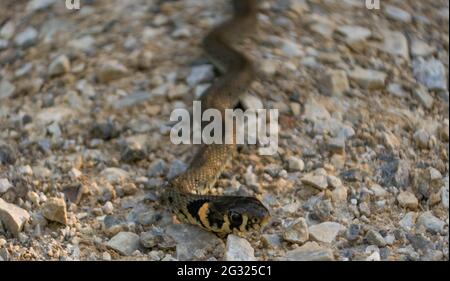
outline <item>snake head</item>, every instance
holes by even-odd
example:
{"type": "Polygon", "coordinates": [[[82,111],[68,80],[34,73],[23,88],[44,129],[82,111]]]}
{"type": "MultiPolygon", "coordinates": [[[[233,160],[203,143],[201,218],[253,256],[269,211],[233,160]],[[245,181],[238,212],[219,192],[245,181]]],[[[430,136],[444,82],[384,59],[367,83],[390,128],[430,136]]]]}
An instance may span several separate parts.
{"type": "Polygon", "coordinates": [[[243,232],[253,230],[260,230],[267,224],[271,217],[269,211],[260,201],[255,198],[251,197],[229,197],[229,202],[228,206],[222,206],[227,211],[226,215],[230,230],[233,231],[243,232]]]}

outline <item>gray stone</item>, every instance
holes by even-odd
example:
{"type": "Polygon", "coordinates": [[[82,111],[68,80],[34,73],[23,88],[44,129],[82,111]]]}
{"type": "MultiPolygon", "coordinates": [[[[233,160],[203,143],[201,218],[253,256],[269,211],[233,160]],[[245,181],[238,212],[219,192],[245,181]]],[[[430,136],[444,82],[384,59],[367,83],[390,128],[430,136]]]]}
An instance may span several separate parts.
{"type": "Polygon", "coordinates": [[[26,11],[29,12],[34,12],[47,9],[48,8],[52,6],[56,1],[57,0],[32,0],[27,4],[26,9],[26,11]]]}
{"type": "Polygon", "coordinates": [[[144,160],[147,155],[145,148],[145,141],[142,142],[134,140],[131,140],[126,142],[122,149],[120,158],[122,162],[129,163],[133,163],[142,160],[143,158],[144,160]]]}
{"type": "Polygon", "coordinates": [[[309,235],[308,226],[305,219],[304,218],[300,218],[296,220],[291,224],[291,225],[287,227],[283,234],[283,239],[289,242],[301,244],[305,243],[309,238],[309,235]]]}
{"type": "Polygon", "coordinates": [[[317,102],[314,98],[310,97],[307,101],[304,106],[305,110],[304,113],[304,117],[309,120],[313,121],[322,119],[323,120],[330,119],[331,117],[330,113],[328,111],[324,106],[317,102]]]}
{"type": "Polygon", "coordinates": [[[213,66],[208,64],[209,65],[203,65],[195,66],[192,68],[190,73],[186,79],[188,86],[193,87],[200,83],[209,82],[214,78],[214,71],[213,66]]]}
{"type": "Polygon", "coordinates": [[[70,71],[70,62],[66,55],[61,55],[59,56],[53,60],[49,66],[49,68],[48,72],[50,76],[55,76],[60,75],[66,73],[70,71]]]}
{"type": "Polygon", "coordinates": [[[445,185],[442,187],[440,192],[441,196],[441,203],[445,209],[449,210],[449,190],[448,177],[446,177],[446,185],[445,185]]]}
{"type": "Polygon", "coordinates": [[[108,60],[101,63],[100,64],[98,68],[96,73],[97,77],[101,83],[106,83],[114,80],[119,79],[127,75],[128,74],[128,70],[123,64],[118,61],[114,60],[108,60]]]}
{"type": "Polygon", "coordinates": [[[129,173],[126,171],[122,169],[114,167],[108,167],[101,171],[100,176],[107,180],[110,184],[117,183],[123,181],[129,177],[129,173]]]}
{"type": "Polygon", "coordinates": [[[410,192],[406,191],[401,191],[397,197],[397,199],[400,205],[401,206],[405,208],[413,209],[413,210],[417,208],[419,204],[418,200],[414,194],[410,192]]]}
{"type": "Polygon", "coordinates": [[[421,227],[421,226],[425,227],[426,230],[434,234],[439,233],[443,234],[445,223],[445,222],[441,220],[436,217],[429,211],[422,213],[418,218],[416,223],[416,227],[421,227]]]}
{"type": "Polygon", "coordinates": [[[428,44],[423,41],[416,38],[415,38],[411,40],[411,44],[410,49],[412,55],[415,56],[420,56],[424,57],[432,54],[436,52],[436,48],[433,46],[428,45],[428,44]]]}
{"type": "Polygon", "coordinates": [[[287,252],[285,258],[286,260],[291,261],[333,261],[334,257],[333,253],[331,249],[319,246],[316,242],[308,242],[300,247],[296,249],[287,252]]]}
{"type": "Polygon", "coordinates": [[[168,180],[172,179],[186,170],[188,166],[182,161],[177,159],[173,161],[170,167],[168,172],[167,177],[168,180]]]}
{"type": "Polygon", "coordinates": [[[418,86],[414,88],[412,92],[414,97],[426,108],[429,109],[431,109],[434,103],[434,99],[433,96],[430,95],[428,91],[424,86],[420,85],[418,85],[418,86]]]}
{"type": "Polygon", "coordinates": [[[370,90],[382,89],[385,85],[386,75],[384,72],[373,70],[358,68],[357,68],[349,72],[349,77],[362,88],[370,90]]]}
{"type": "Polygon", "coordinates": [[[281,50],[285,56],[290,57],[299,57],[304,55],[304,53],[300,46],[296,42],[286,39],[282,41],[282,43],[281,50]]]}
{"type": "Polygon", "coordinates": [[[108,140],[115,138],[119,136],[120,132],[116,123],[110,120],[109,120],[105,122],[97,122],[93,124],[89,131],[90,137],[95,139],[108,140]]]}
{"type": "Polygon", "coordinates": [[[14,40],[15,44],[20,47],[25,48],[33,45],[36,44],[38,37],[38,33],[36,29],[32,27],[27,27],[25,30],[18,34],[16,36],[14,40]]]}
{"type": "Polygon", "coordinates": [[[407,95],[405,91],[401,85],[396,83],[390,83],[387,88],[387,91],[391,94],[398,97],[406,97],[406,95],[407,95]]]}
{"type": "Polygon", "coordinates": [[[165,161],[161,159],[157,159],[151,163],[148,169],[147,174],[150,177],[155,177],[164,175],[166,173],[167,169],[165,161]]]}
{"type": "Polygon", "coordinates": [[[229,234],[227,238],[225,257],[225,261],[255,261],[256,259],[254,255],[254,250],[248,241],[240,237],[233,234],[229,234]]]}
{"type": "Polygon", "coordinates": [[[383,198],[387,196],[388,194],[388,192],[383,188],[379,185],[378,184],[374,184],[370,186],[370,190],[372,190],[374,194],[375,197],[379,198],[383,198]]]}
{"type": "Polygon", "coordinates": [[[304,175],[301,179],[301,182],[304,184],[311,186],[320,190],[323,190],[327,188],[328,186],[328,184],[327,175],[322,174],[314,172],[304,175]]]}
{"type": "Polygon", "coordinates": [[[185,261],[186,260],[206,260],[209,254],[216,257],[221,257],[225,250],[224,242],[212,233],[205,231],[198,227],[186,224],[172,224],[167,227],[166,234],[174,239],[176,243],[177,260],[185,261]]]}
{"type": "Polygon", "coordinates": [[[344,154],[345,150],[345,139],[342,137],[336,137],[328,140],[327,145],[327,149],[331,152],[335,153],[344,154]]]}
{"type": "Polygon", "coordinates": [[[15,25],[13,21],[11,20],[10,20],[6,22],[5,23],[0,30],[0,38],[4,38],[8,40],[11,39],[14,34],[15,30],[15,25]]]}
{"type": "Polygon", "coordinates": [[[0,39],[0,51],[7,49],[9,45],[9,41],[8,41],[4,39],[0,39]]]}
{"type": "Polygon", "coordinates": [[[240,102],[241,102],[244,109],[264,109],[264,107],[263,103],[260,98],[254,95],[247,93],[240,97],[240,102]]]}
{"type": "Polygon", "coordinates": [[[5,79],[1,79],[0,84],[0,100],[7,98],[9,98],[14,92],[16,88],[14,85],[7,80],[5,79]]]}
{"type": "Polygon", "coordinates": [[[162,229],[158,227],[152,227],[149,231],[141,233],[140,236],[140,244],[146,248],[151,248],[156,247],[164,249],[175,248],[176,244],[174,240],[170,237],[166,235],[162,229]]]}
{"type": "Polygon", "coordinates": [[[348,228],[346,232],[346,236],[347,240],[351,241],[355,241],[359,238],[361,230],[361,226],[357,224],[351,224],[348,228]]]}
{"type": "Polygon", "coordinates": [[[369,230],[366,235],[365,237],[369,243],[370,243],[379,247],[384,247],[386,244],[386,242],[381,234],[377,231],[373,230],[369,230]]]}
{"type": "Polygon", "coordinates": [[[62,198],[49,198],[43,205],[41,209],[41,213],[46,219],[64,224],[67,224],[67,213],[65,200],[62,198]]]}
{"type": "Polygon", "coordinates": [[[352,43],[365,40],[371,36],[372,32],[368,29],[364,27],[351,25],[342,25],[344,26],[340,26],[335,30],[339,33],[345,36],[346,40],[346,42],[352,44],[352,43]]]}
{"type": "Polygon", "coordinates": [[[106,246],[118,252],[123,255],[127,256],[131,255],[137,250],[139,250],[140,244],[139,236],[137,234],[130,232],[120,232],[117,234],[106,243],[106,246]]]}
{"type": "Polygon", "coordinates": [[[290,171],[303,171],[305,165],[302,159],[294,156],[290,156],[288,160],[288,167],[290,171]]]}
{"type": "Polygon", "coordinates": [[[425,129],[419,129],[414,133],[413,138],[415,142],[418,147],[423,149],[427,149],[429,145],[430,135],[425,129]]]}
{"type": "Polygon", "coordinates": [[[269,247],[274,248],[280,247],[282,244],[282,238],[280,235],[276,234],[263,234],[261,237],[261,241],[263,242],[265,246],[269,247]]]}
{"type": "Polygon", "coordinates": [[[384,40],[382,44],[379,47],[381,50],[387,53],[395,56],[399,56],[405,59],[405,60],[409,60],[409,49],[408,42],[404,34],[400,32],[387,30],[383,30],[382,33],[384,40]]]}
{"type": "Polygon", "coordinates": [[[309,233],[312,239],[313,239],[320,242],[329,243],[333,242],[340,231],[344,228],[341,224],[334,222],[324,222],[319,224],[315,225],[309,227],[309,233]]]}
{"type": "Polygon", "coordinates": [[[331,70],[326,73],[321,79],[321,84],[320,82],[321,90],[325,95],[340,95],[344,93],[350,89],[347,74],[344,70],[331,70]]]}
{"type": "Polygon", "coordinates": [[[0,220],[9,232],[16,236],[21,232],[24,225],[26,221],[28,221],[30,217],[29,213],[25,210],[13,204],[7,202],[0,198],[0,220]]]}
{"type": "Polygon", "coordinates": [[[413,228],[414,227],[417,216],[418,215],[414,212],[408,212],[399,222],[400,227],[402,228],[406,231],[411,231],[413,228]]]}
{"type": "Polygon", "coordinates": [[[0,195],[6,192],[12,187],[13,187],[12,185],[7,178],[0,178],[0,195]]]}
{"type": "Polygon", "coordinates": [[[434,58],[430,58],[428,61],[420,57],[413,61],[413,73],[416,78],[420,83],[424,85],[430,90],[447,91],[447,76],[445,68],[443,64],[438,60],[434,58]]]}
{"type": "Polygon", "coordinates": [[[103,221],[103,231],[110,237],[115,235],[120,232],[124,229],[124,226],[121,221],[120,221],[113,216],[109,215],[106,215],[103,221]]]}
{"type": "Polygon", "coordinates": [[[92,51],[94,46],[95,40],[91,35],[85,35],[79,38],[76,38],[68,42],[68,47],[69,47],[76,50],[86,52],[90,52],[92,51]]]}
{"type": "Polygon", "coordinates": [[[116,109],[120,109],[128,107],[131,107],[136,105],[147,101],[151,99],[152,95],[148,92],[142,91],[138,91],[130,94],[114,102],[113,105],[116,109]]]}
{"type": "Polygon", "coordinates": [[[389,5],[385,5],[385,12],[387,17],[393,20],[399,21],[405,23],[410,23],[412,19],[412,17],[410,13],[402,9],[395,6],[389,5]]]}

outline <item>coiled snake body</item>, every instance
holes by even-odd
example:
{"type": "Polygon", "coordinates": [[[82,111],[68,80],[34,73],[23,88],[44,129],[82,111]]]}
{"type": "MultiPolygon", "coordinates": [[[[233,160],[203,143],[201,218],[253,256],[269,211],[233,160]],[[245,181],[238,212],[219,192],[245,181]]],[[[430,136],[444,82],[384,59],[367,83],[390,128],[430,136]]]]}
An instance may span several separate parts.
{"type": "MultiPolygon", "coordinates": [[[[242,232],[261,229],[268,221],[270,217],[269,211],[260,201],[253,197],[235,196],[216,196],[192,194],[194,190],[212,188],[227,162],[235,152],[236,148],[235,144],[210,144],[202,146],[194,157],[189,167],[186,171],[170,181],[164,189],[163,200],[169,205],[176,216],[182,222],[196,225],[220,235],[236,232],[242,232]]],[[[251,34],[256,31],[257,17],[257,9],[256,0],[233,0],[234,14],[232,18],[213,29],[203,40],[203,47],[211,62],[224,74],[208,88],[201,98],[202,110],[213,108],[220,110],[223,117],[225,109],[232,109],[238,104],[240,95],[247,89],[254,78],[255,74],[251,60],[231,46],[230,43],[251,34]]]]}

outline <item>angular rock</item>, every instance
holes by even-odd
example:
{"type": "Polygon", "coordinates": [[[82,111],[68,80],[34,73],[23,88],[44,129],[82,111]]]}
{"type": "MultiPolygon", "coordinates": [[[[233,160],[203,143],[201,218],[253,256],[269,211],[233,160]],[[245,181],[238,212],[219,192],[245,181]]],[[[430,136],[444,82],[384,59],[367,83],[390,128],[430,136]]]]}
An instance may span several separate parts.
{"type": "Polygon", "coordinates": [[[0,195],[6,192],[12,187],[13,187],[12,185],[7,178],[0,178],[0,195]]]}
{"type": "Polygon", "coordinates": [[[254,250],[248,241],[240,237],[233,234],[229,234],[227,238],[225,257],[225,261],[255,261],[256,259],[254,255],[254,250]]]}
{"type": "Polygon", "coordinates": [[[428,44],[423,41],[416,38],[415,38],[411,40],[411,45],[410,47],[411,55],[416,56],[420,56],[424,57],[432,54],[436,52],[436,48],[433,46],[428,45],[428,44]]]}
{"type": "Polygon", "coordinates": [[[48,72],[50,76],[55,76],[60,75],[66,73],[70,71],[70,62],[66,55],[61,55],[59,56],[53,60],[49,66],[49,68],[48,72]]]}
{"type": "Polygon", "coordinates": [[[331,249],[319,246],[316,242],[308,242],[300,247],[296,249],[287,252],[285,258],[286,260],[291,261],[333,261],[334,257],[333,253],[331,249]]]}
{"type": "Polygon", "coordinates": [[[364,27],[352,25],[342,25],[344,26],[340,26],[335,30],[339,33],[345,36],[346,40],[346,42],[351,44],[352,43],[365,40],[371,36],[372,32],[368,29],[364,27]]]}
{"type": "Polygon", "coordinates": [[[344,227],[340,224],[335,222],[325,222],[315,225],[309,227],[309,233],[312,239],[313,239],[320,242],[329,243],[333,242],[336,237],[343,228],[344,227]]]}
{"type": "Polygon", "coordinates": [[[209,65],[204,65],[194,66],[191,70],[191,72],[186,79],[187,84],[191,87],[193,87],[200,83],[208,82],[212,80],[214,77],[214,73],[213,66],[208,64],[209,65]]]}
{"type": "Polygon", "coordinates": [[[275,248],[280,247],[282,244],[282,239],[280,235],[276,234],[263,234],[261,237],[261,239],[264,245],[268,247],[275,248]]]}
{"type": "Polygon", "coordinates": [[[295,42],[290,40],[286,40],[288,39],[284,40],[283,39],[281,49],[284,55],[288,57],[299,57],[304,55],[304,53],[300,46],[295,42]]]}
{"type": "Polygon", "coordinates": [[[445,91],[447,90],[447,77],[446,70],[443,64],[438,60],[434,58],[430,58],[428,61],[420,57],[413,61],[412,65],[413,69],[413,73],[416,79],[430,90],[445,91]]]}
{"type": "Polygon", "coordinates": [[[325,95],[340,95],[349,90],[350,89],[347,74],[344,70],[332,70],[327,72],[321,80],[320,86],[322,91],[325,95]]]}
{"type": "Polygon", "coordinates": [[[176,176],[180,174],[186,170],[188,166],[183,162],[181,160],[175,159],[177,160],[174,160],[169,169],[169,171],[167,175],[167,179],[172,179],[176,176]]]}
{"type": "Polygon", "coordinates": [[[288,160],[288,167],[290,171],[303,171],[304,167],[304,163],[302,159],[294,156],[290,156],[288,160]]]}
{"type": "Polygon", "coordinates": [[[430,136],[428,132],[424,129],[419,129],[414,133],[413,138],[417,146],[422,149],[426,149],[428,148],[430,136]]]}
{"type": "Polygon", "coordinates": [[[38,37],[38,33],[36,29],[32,27],[28,27],[23,31],[21,33],[17,34],[14,40],[15,44],[19,47],[25,48],[33,45],[36,44],[38,37]]]}
{"type": "Polygon", "coordinates": [[[327,188],[328,187],[328,183],[327,176],[323,174],[313,172],[305,175],[301,178],[301,182],[304,184],[311,186],[320,190],[323,190],[327,188]]]}
{"type": "Polygon", "coordinates": [[[386,242],[383,237],[380,233],[374,230],[369,230],[367,233],[365,238],[366,238],[368,242],[379,247],[383,247],[386,246],[386,242]]]}
{"type": "Polygon", "coordinates": [[[418,215],[414,212],[408,212],[399,222],[400,227],[402,228],[406,231],[411,231],[414,226],[417,216],[418,215]]]}
{"type": "Polygon", "coordinates": [[[409,49],[408,42],[404,34],[400,32],[387,30],[382,30],[382,34],[384,38],[383,44],[382,44],[378,47],[383,51],[387,53],[395,56],[399,56],[405,59],[405,60],[409,60],[409,49]]]}
{"type": "Polygon", "coordinates": [[[9,232],[10,231],[13,235],[18,236],[21,231],[22,231],[24,224],[28,221],[30,217],[29,213],[25,210],[13,204],[7,202],[0,198],[0,220],[9,232]]]}
{"type": "Polygon", "coordinates": [[[108,167],[110,168],[105,168],[100,174],[100,176],[104,178],[110,183],[117,183],[122,181],[128,178],[129,177],[129,173],[126,171],[122,169],[113,167],[108,167]]]}
{"type": "Polygon", "coordinates": [[[319,120],[323,120],[330,119],[331,117],[330,113],[328,111],[324,106],[317,102],[314,98],[310,97],[307,101],[304,106],[305,110],[304,115],[305,118],[312,121],[319,120]]]}
{"type": "Polygon", "coordinates": [[[447,178],[447,185],[443,186],[441,189],[441,202],[444,208],[448,210],[449,208],[449,193],[448,176],[447,178]]]}
{"type": "Polygon", "coordinates": [[[212,233],[203,230],[195,226],[186,224],[175,224],[167,226],[166,234],[174,239],[176,243],[177,260],[185,261],[188,260],[206,260],[208,256],[222,257],[225,249],[224,242],[212,233]]]}
{"type": "Polygon", "coordinates": [[[383,72],[373,70],[358,68],[354,69],[356,70],[350,71],[349,75],[350,79],[354,81],[356,83],[362,88],[370,90],[382,89],[385,86],[386,74],[383,72]]]}
{"type": "Polygon", "coordinates": [[[421,227],[421,226],[425,227],[426,230],[434,234],[439,233],[443,234],[445,223],[445,222],[436,217],[429,211],[422,213],[418,218],[416,223],[416,227],[421,227]]]}
{"type": "Polygon", "coordinates": [[[106,243],[106,246],[118,252],[123,255],[127,256],[131,255],[137,250],[139,250],[140,244],[140,240],[138,235],[132,232],[120,232],[117,234],[106,243]]]}
{"type": "Polygon", "coordinates": [[[41,209],[41,212],[44,217],[49,220],[52,221],[58,222],[62,224],[67,224],[67,215],[66,204],[63,198],[49,198],[43,205],[41,209]]]}
{"type": "Polygon", "coordinates": [[[411,209],[413,210],[417,208],[419,204],[418,200],[414,194],[410,192],[406,191],[401,191],[397,197],[397,199],[400,205],[401,206],[405,208],[411,209]]]}
{"type": "Polygon", "coordinates": [[[1,79],[0,82],[0,100],[8,98],[13,94],[16,88],[14,85],[7,80],[5,79],[1,79]]]}
{"type": "Polygon", "coordinates": [[[402,9],[395,6],[389,5],[385,5],[385,12],[387,17],[393,20],[394,20],[405,23],[410,23],[412,19],[412,17],[410,13],[402,9]]]}
{"type": "Polygon", "coordinates": [[[434,103],[434,99],[433,96],[430,95],[428,91],[424,86],[420,85],[418,85],[418,86],[414,88],[412,92],[414,97],[426,108],[429,109],[431,109],[434,103]]]}
{"type": "Polygon", "coordinates": [[[128,73],[128,69],[122,64],[118,61],[114,60],[107,60],[109,61],[105,61],[100,64],[96,74],[98,79],[102,83],[106,83],[114,80],[119,79],[127,75],[128,73]]]}
{"type": "Polygon", "coordinates": [[[304,218],[300,218],[295,221],[284,231],[283,235],[283,239],[289,242],[294,243],[302,244],[306,242],[309,238],[309,233],[307,224],[305,219],[304,218]]]}
{"type": "Polygon", "coordinates": [[[57,0],[32,0],[27,4],[26,9],[27,12],[34,12],[47,9],[48,8],[52,6],[56,1],[57,0]]]}

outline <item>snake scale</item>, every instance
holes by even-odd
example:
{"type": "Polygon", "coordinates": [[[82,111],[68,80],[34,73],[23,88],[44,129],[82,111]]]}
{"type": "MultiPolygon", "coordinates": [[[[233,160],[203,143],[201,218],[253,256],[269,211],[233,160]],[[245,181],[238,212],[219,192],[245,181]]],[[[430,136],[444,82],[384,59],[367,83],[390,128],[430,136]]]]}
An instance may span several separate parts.
{"type": "MultiPolygon", "coordinates": [[[[243,196],[219,196],[194,194],[193,191],[212,188],[229,160],[236,152],[236,144],[203,144],[195,155],[187,170],[168,182],[164,189],[163,196],[163,201],[171,207],[172,211],[181,222],[195,225],[219,235],[223,235],[261,229],[270,220],[270,214],[267,208],[256,198],[243,196]]],[[[239,98],[247,89],[256,75],[252,61],[246,56],[234,48],[231,44],[256,32],[257,20],[257,0],[232,0],[234,13],[231,19],[222,23],[209,32],[203,40],[203,48],[209,59],[219,70],[222,74],[205,92],[201,98],[202,110],[213,108],[220,110],[223,117],[225,109],[234,109],[238,104],[239,98]]]]}

